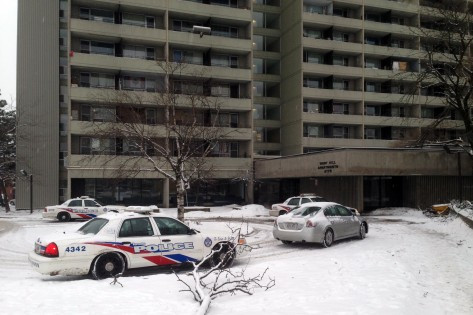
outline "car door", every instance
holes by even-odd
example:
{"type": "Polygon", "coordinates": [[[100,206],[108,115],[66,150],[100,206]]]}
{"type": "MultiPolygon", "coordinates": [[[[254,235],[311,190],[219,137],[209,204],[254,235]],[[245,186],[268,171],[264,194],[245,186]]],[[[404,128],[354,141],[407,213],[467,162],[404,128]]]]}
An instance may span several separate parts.
{"type": "Polygon", "coordinates": [[[83,218],[81,215],[83,211],[83,200],[77,199],[73,199],[75,200],[71,200],[67,206],[67,209],[73,219],[76,218],[83,218]]]}
{"type": "Polygon", "coordinates": [[[192,261],[199,261],[203,259],[203,240],[200,233],[195,232],[186,225],[176,219],[165,217],[153,217],[155,223],[158,228],[163,251],[162,252],[164,262],[171,264],[182,263],[192,261]]]}
{"type": "Polygon", "coordinates": [[[158,234],[154,229],[149,217],[141,217],[139,218],[134,218],[126,219],[122,222],[118,231],[116,247],[125,252],[129,259],[128,267],[135,268],[160,265],[161,259],[161,254],[159,246],[160,240],[158,234]]]}
{"type": "Polygon", "coordinates": [[[100,206],[95,202],[95,201],[87,199],[85,200],[84,201],[84,210],[85,210],[87,214],[94,216],[94,217],[98,215],[98,210],[100,206]]]}
{"type": "Polygon", "coordinates": [[[303,204],[312,202],[311,199],[307,198],[301,198],[301,200],[300,205],[304,205],[303,204]]]}
{"type": "Polygon", "coordinates": [[[298,206],[299,206],[300,200],[302,198],[292,198],[288,201],[287,206],[289,206],[291,210],[292,209],[298,206]]]}
{"type": "Polygon", "coordinates": [[[344,230],[343,228],[344,237],[348,237],[353,236],[358,234],[359,227],[359,223],[358,221],[350,210],[340,205],[336,205],[337,209],[344,223],[344,230]]]}
{"type": "Polygon", "coordinates": [[[324,214],[327,219],[330,223],[334,231],[335,237],[337,239],[343,238],[344,230],[344,222],[341,217],[336,206],[332,205],[333,206],[329,206],[324,210],[324,214]]]}

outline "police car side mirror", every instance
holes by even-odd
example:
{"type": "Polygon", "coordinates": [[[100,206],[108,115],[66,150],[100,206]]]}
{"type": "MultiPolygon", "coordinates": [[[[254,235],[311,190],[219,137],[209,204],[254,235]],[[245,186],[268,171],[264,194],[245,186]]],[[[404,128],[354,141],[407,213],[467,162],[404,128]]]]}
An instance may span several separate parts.
{"type": "Polygon", "coordinates": [[[200,232],[194,229],[189,229],[188,234],[189,235],[194,235],[200,232]]]}

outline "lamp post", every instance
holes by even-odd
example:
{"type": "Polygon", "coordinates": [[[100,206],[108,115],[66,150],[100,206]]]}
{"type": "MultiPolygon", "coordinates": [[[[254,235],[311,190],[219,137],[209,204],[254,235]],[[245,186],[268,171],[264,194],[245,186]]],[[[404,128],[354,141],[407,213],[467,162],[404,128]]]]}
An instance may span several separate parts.
{"type": "Polygon", "coordinates": [[[20,172],[22,175],[29,178],[30,189],[30,214],[34,213],[33,212],[33,174],[29,174],[23,169],[21,169],[20,172]]]}

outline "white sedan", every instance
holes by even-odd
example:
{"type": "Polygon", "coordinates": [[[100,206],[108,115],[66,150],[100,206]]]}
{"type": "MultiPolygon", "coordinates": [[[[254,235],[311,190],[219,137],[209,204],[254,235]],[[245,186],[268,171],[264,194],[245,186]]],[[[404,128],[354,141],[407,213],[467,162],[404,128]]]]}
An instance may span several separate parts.
{"type": "Polygon", "coordinates": [[[121,274],[127,269],[164,265],[173,265],[201,261],[214,250],[215,252],[209,259],[212,266],[220,265],[220,267],[230,266],[236,254],[236,245],[245,243],[245,239],[240,239],[230,231],[225,234],[206,234],[190,228],[183,223],[171,217],[150,212],[140,213],[126,211],[122,213],[109,213],[93,219],[88,222],[77,231],[72,233],[51,235],[38,238],[35,244],[35,250],[29,254],[29,260],[34,270],[47,275],[86,275],[90,273],[96,279],[100,279],[121,274]]]}
{"type": "Polygon", "coordinates": [[[362,240],[368,232],[368,224],[364,218],[355,214],[348,208],[339,204],[331,202],[315,202],[305,204],[285,215],[279,216],[274,223],[273,232],[274,238],[281,241],[285,244],[289,244],[293,242],[309,242],[320,243],[327,247],[331,246],[334,241],[353,237],[357,237],[362,240]]]}
{"type": "Polygon", "coordinates": [[[314,195],[300,195],[302,196],[291,197],[286,200],[282,203],[277,204],[273,204],[269,213],[270,216],[276,216],[283,215],[289,213],[293,209],[300,206],[300,205],[312,202],[323,202],[327,200],[322,197],[314,195]]]}
{"type": "Polygon", "coordinates": [[[42,217],[46,219],[57,219],[64,222],[70,221],[72,219],[90,219],[102,214],[106,213],[108,211],[120,211],[126,208],[123,206],[104,206],[94,199],[87,196],[83,196],[79,198],[74,198],[67,201],[60,205],[53,206],[49,206],[45,207],[43,212],[42,217]]]}

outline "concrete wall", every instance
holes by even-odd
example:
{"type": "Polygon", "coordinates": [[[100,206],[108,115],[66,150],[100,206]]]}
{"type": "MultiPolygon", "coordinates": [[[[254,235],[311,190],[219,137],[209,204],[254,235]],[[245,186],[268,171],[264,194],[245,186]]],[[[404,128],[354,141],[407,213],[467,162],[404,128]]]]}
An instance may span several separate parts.
{"type": "MultiPolygon", "coordinates": [[[[33,175],[33,204],[35,208],[50,204],[57,204],[59,197],[59,60],[59,1],[43,0],[18,0],[18,7],[17,99],[18,120],[17,151],[17,173],[22,169],[33,175]]],[[[30,202],[29,182],[21,176],[17,183],[16,195],[17,209],[28,209],[30,202]]]]}

